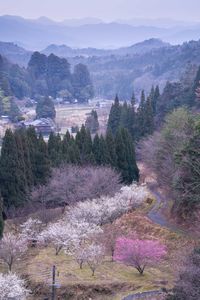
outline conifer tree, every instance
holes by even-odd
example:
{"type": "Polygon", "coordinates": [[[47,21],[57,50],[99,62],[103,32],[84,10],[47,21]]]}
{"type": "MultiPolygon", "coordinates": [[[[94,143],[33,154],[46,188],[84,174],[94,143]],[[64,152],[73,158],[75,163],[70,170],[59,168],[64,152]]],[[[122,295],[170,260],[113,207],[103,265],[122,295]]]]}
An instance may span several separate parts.
{"type": "Polygon", "coordinates": [[[27,129],[26,133],[27,135],[27,139],[28,145],[30,158],[31,166],[33,177],[33,184],[36,185],[38,181],[37,178],[37,162],[38,144],[38,140],[36,132],[33,126],[31,126],[27,129]]]}
{"type": "Polygon", "coordinates": [[[33,176],[31,161],[30,156],[30,151],[28,143],[27,132],[25,129],[19,129],[18,132],[20,136],[22,145],[23,156],[25,167],[25,175],[27,184],[29,188],[33,186],[34,183],[33,176]]]}
{"type": "Polygon", "coordinates": [[[133,180],[134,181],[138,181],[139,177],[139,171],[136,163],[134,146],[130,135],[126,129],[122,128],[120,128],[117,133],[115,138],[116,142],[117,163],[117,168],[120,172],[122,177],[123,182],[127,184],[131,184],[133,180]]]}
{"type": "Polygon", "coordinates": [[[106,134],[106,143],[109,155],[109,163],[112,167],[116,168],[117,166],[117,158],[116,149],[115,140],[113,136],[111,131],[108,130],[106,134]]]}
{"type": "Polygon", "coordinates": [[[144,135],[148,135],[153,133],[154,129],[154,116],[152,104],[151,97],[148,97],[145,104],[145,114],[144,119],[145,125],[145,129],[143,133],[144,135]]]}
{"type": "Polygon", "coordinates": [[[67,131],[61,143],[61,146],[62,150],[61,148],[62,155],[61,153],[62,159],[62,161],[66,162],[64,163],[69,162],[69,157],[68,153],[69,155],[68,151],[71,137],[69,131],[67,131]]]}
{"type": "Polygon", "coordinates": [[[160,95],[160,93],[159,86],[157,85],[154,92],[154,96],[152,100],[152,104],[153,110],[154,115],[156,115],[157,111],[157,106],[159,101],[160,95]]]}
{"type": "Polygon", "coordinates": [[[116,95],[115,101],[111,108],[109,116],[108,124],[107,129],[111,131],[113,135],[115,135],[120,125],[121,113],[121,109],[119,101],[118,95],[116,95]]]}
{"type": "Polygon", "coordinates": [[[76,144],[74,139],[73,136],[72,136],[69,143],[68,152],[68,159],[71,164],[75,164],[79,165],[81,163],[80,154],[77,144],[76,144]]]}
{"type": "Polygon", "coordinates": [[[22,135],[21,135],[20,131],[16,130],[14,133],[14,136],[16,144],[17,159],[18,167],[18,172],[20,184],[20,186],[24,188],[25,194],[28,189],[27,179],[26,174],[26,167],[25,163],[24,150],[26,151],[29,149],[23,149],[22,139],[22,135]]]}
{"type": "Polygon", "coordinates": [[[81,163],[86,164],[94,163],[94,158],[92,146],[92,140],[90,132],[87,130],[86,129],[84,125],[82,125],[81,130],[77,133],[76,138],[76,143],[78,147],[80,154],[81,163]]]}
{"type": "Polygon", "coordinates": [[[59,134],[55,135],[52,131],[49,136],[48,145],[48,152],[49,158],[51,162],[51,166],[54,167],[58,167],[60,165],[61,161],[61,155],[62,157],[61,150],[61,139],[59,134]]]}
{"type": "Polygon", "coordinates": [[[1,192],[4,200],[4,204],[6,207],[17,206],[23,204],[26,200],[26,186],[23,181],[22,167],[18,161],[18,157],[16,141],[14,135],[10,129],[7,129],[3,140],[2,147],[0,162],[0,182],[1,192]]]}
{"type": "Polygon", "coordinates": [[[101,159],[100,144],[100,140],[98,134],[96,134],[93,141],[93,152],[95,161],[97,165],[100,165],[101,163],[101,159]]]}
{"type": "Polygon", "coordinates": [[[3,200],[0,192],[0,239],[1,239],[3,235],[4,225],[3,210],[3,200]]]}
{"type": "Polygon", "coordinates": [[[38,148],[36,154],[36,183],[38,184],[42,184],[42,185],[46,183],[51,173],[50,162],[48,154],[48,149],[47,145],[44,140],[41,134],[40,133],[38,140],[38,148]]]}
{"type": "Polygon", "coordinates": [[[137,113],[137,137],[140,138],[144,136],[145,134],[145,116],[146,112],[145,103],[145,95],[144,91],[142,91],[141,96],[141,98],[137,113]]]}

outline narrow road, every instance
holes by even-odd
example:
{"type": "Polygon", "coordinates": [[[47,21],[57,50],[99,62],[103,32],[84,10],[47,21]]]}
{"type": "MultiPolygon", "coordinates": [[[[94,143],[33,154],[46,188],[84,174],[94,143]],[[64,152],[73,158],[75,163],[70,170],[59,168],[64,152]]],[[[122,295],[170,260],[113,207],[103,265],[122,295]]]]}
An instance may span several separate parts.
{"type": "Polygon", "coordinates": [[[187,232],[180,228],[176,225],[170,223],[167,219],[162,213],[163,205],[165,206],[166,201],[164,196],[158,190],[157,186],[155,185],[149,184],[149,186],[148,187],[151,193],[155,198],[156,202],[155,206],[150,210],[147,216],[148,216],[150,220],[156,224],[160,225],[161,227],[169,229],[171,231],[178,233],[186,234],[190,235],[187,232]]]}
{"type": "MultiPolygon", "coordinates": [[[[160,193],[156,184],[148,184],[148,187],[153,197],[154,195],[156,202],[156,203],[147,215],[150,220],[156,224],[160,225],[161,227],[166,228],[173,232],[178,233],[185,235],[186,235],[192,238],[197,238],[189,232],[186,231],[182,229],[176,225],[170,223],[167,219],[162,213],[163,205],[165,206],[166,200],[164,196],[160,193]]],[[[155,291],[151,291],[138,293],[130,295],[122,299],[123,300],[127,300],[142,299],[148,297],[150,297],[161,294],[161,290],[157,290],[155,291]]]]}

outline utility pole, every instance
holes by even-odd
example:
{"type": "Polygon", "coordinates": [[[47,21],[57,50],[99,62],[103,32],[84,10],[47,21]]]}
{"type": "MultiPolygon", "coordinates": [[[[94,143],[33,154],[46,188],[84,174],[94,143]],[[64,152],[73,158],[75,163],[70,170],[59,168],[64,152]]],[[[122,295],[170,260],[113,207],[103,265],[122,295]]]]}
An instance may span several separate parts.
{"type": "Polygon", "coordinates": [[[57,266],[53,265],[52,272],[52,295],[51,299],[54,300],[56,300],[56,288],[55,284],[56,274],[56,267],[57,266]]]}

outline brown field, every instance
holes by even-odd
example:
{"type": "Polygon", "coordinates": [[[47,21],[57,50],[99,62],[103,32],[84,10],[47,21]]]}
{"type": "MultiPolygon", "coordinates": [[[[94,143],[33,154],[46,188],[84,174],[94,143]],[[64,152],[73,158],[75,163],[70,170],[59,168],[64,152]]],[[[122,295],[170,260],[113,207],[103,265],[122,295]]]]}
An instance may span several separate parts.
{"type": "Polygon", "coordinates": [[[84,124],[86,120],[88,114],[94,109],[97,111],[99,120],[100,128],[100,132],[104,132],[105,130],[112,101],[107,101],[107,102],[104,107],[96,107],[96,101],[92,101],[91,103],[81,104],[60,104],[56,106],[56,123],[57,125],[60,129],[61,134],[65,134],[67,130],[68,130],[73,126],[77,126],[80,128],[82,124],[84,124]]]}

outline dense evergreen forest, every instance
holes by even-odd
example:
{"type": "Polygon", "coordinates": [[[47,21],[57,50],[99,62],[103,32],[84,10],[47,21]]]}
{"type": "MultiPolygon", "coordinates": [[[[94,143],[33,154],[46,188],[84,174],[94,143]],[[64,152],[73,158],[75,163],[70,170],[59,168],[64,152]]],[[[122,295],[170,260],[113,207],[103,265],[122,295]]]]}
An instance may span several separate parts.
{"type": "Polygon", "coordinates": [[[82,64],[77,64],[74,68],[73,74],[72,72],[71,74],[70,65],[66,59],[60,58],[52,54],[47,57],[45,55],[38,52],[34,52],[31,57],[27,69],[21,68],[17,65],[12,64],[4,57],[0,56],[0,81],[1,97],[15,96],[19,99],[23,99],[25,97],[33,97],[37,100],[41,96],[64,97],[66,101],[72,101],[76,99],[80,102],[84,102],[93,96],[93,88],[89,72],[86,66],[82,64]]]}
{"type": "Polygon", "coordinates": [[[48,145],[40,134],[38,137],[33,127],[26,130],[21,129],[17,130],[13,133],[11,130],[7,130],[3,140],[0,163],[0,183],[1,191],[4,201],[5,208],[18,207],[25,204],[29,199],[29,193],[34,186],[45,185],[51,176],[52,168],[67,164],[72,164],[85,166],[89,165],[104,166],[110,166],[120,172],[121,176],[121,181],[128,184],[139,179],[139,172],[136,163],[134,146],[131,137],[126,129],[120,128],[114,137],[109,130],[105,137],[96,135],[93,140],[89,131],[83,126],[77,133],[75,138],[67,132],[63,139],[58,135],[51,133],[49,138],[48,145]]]}

